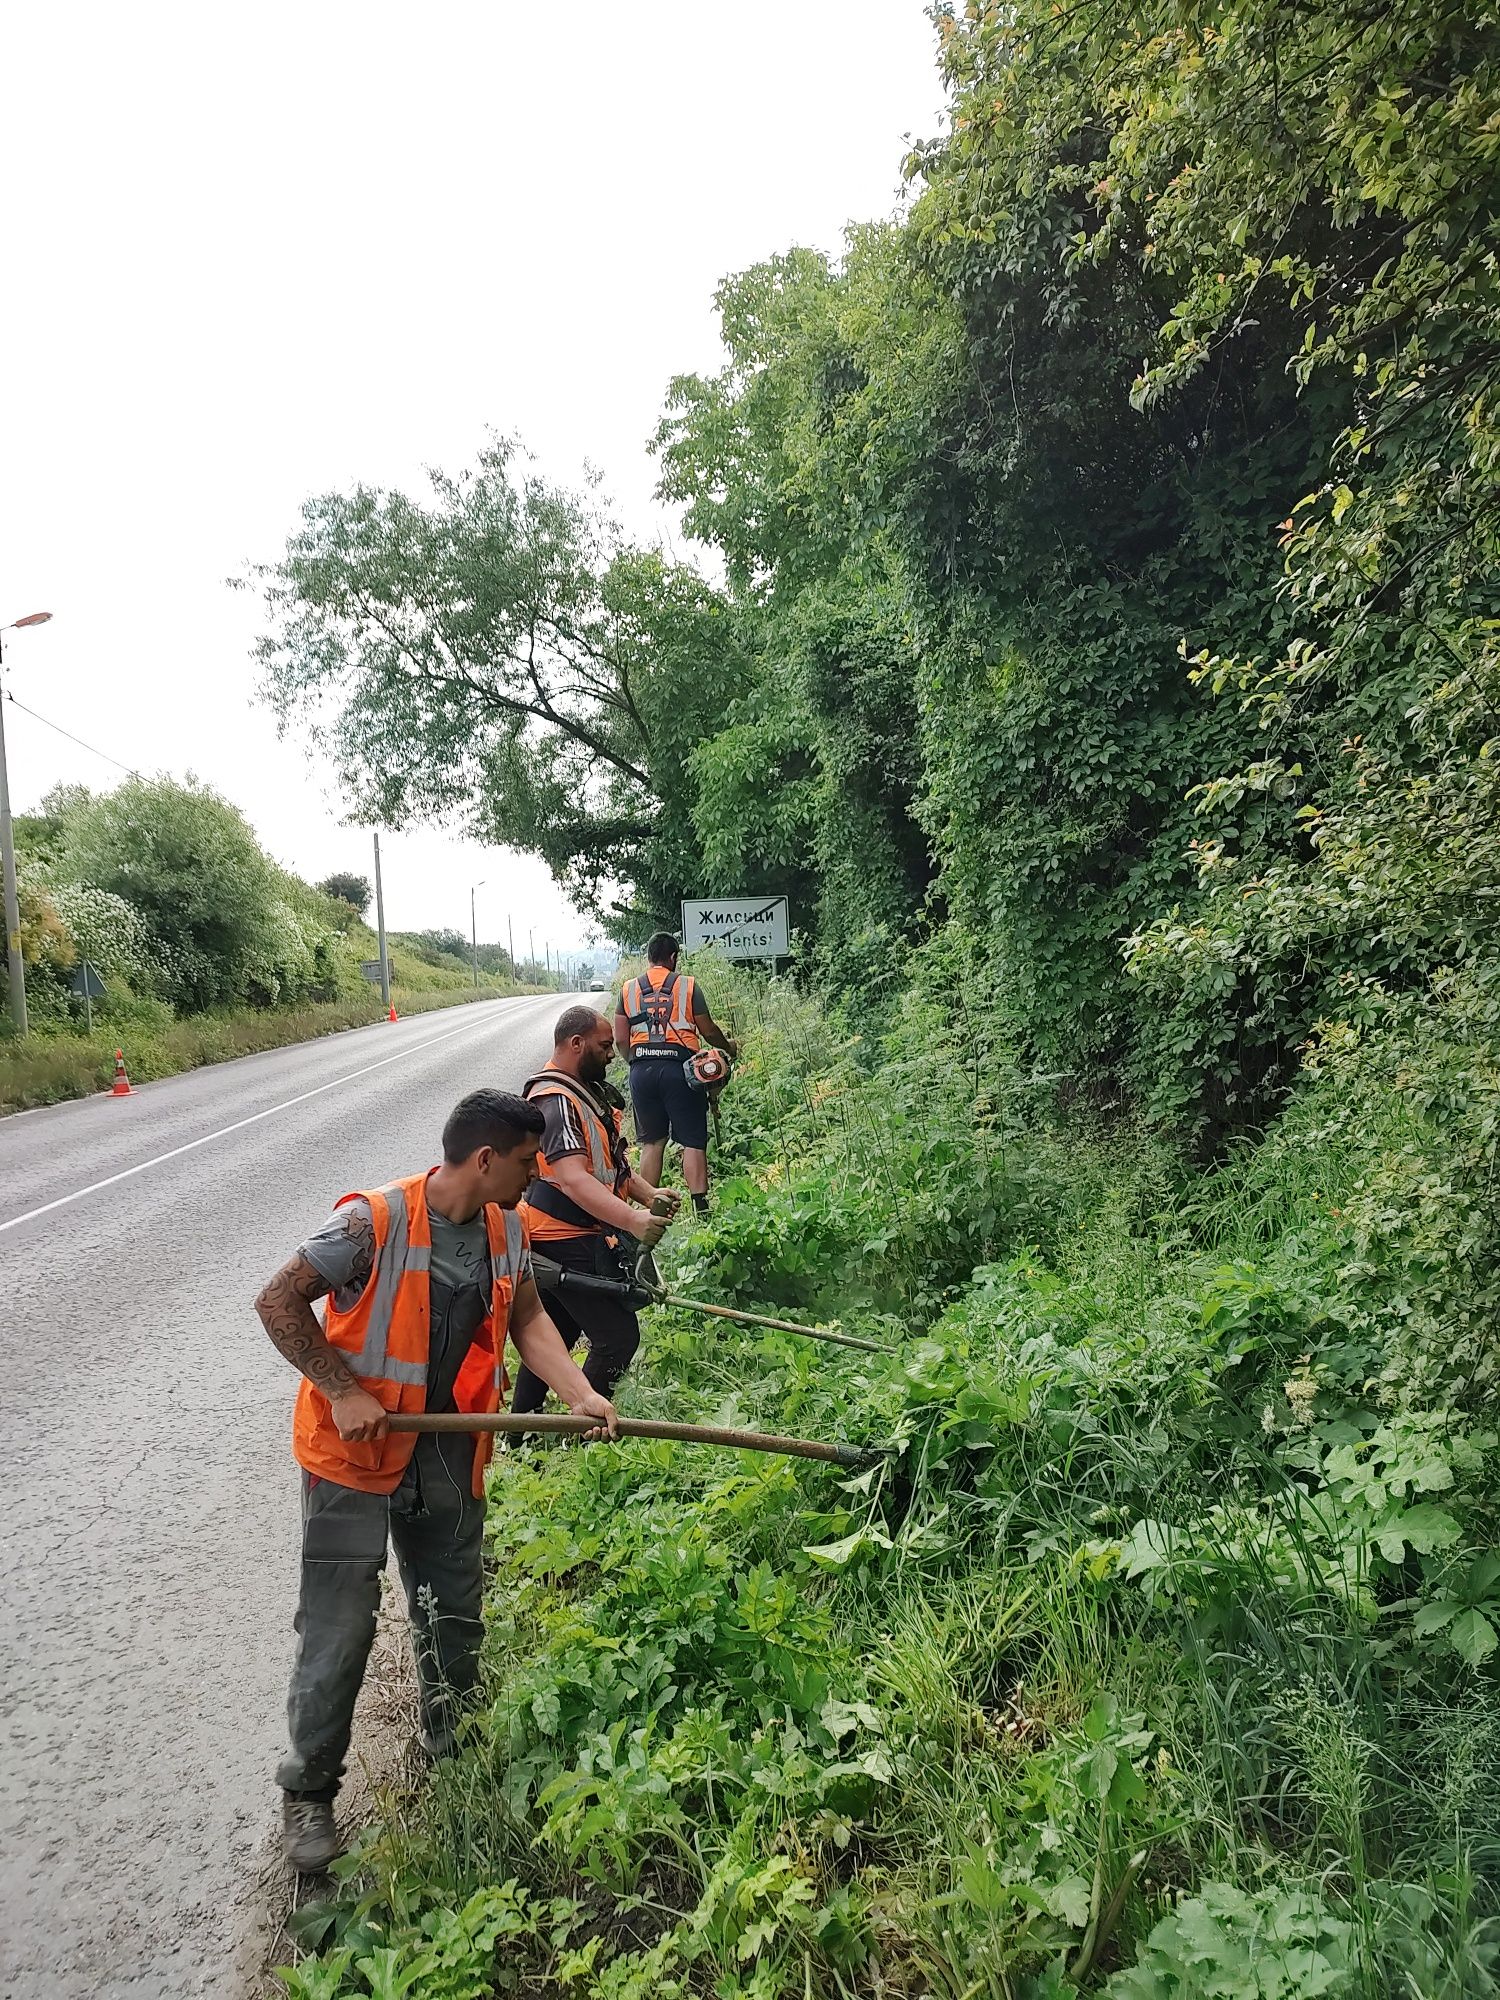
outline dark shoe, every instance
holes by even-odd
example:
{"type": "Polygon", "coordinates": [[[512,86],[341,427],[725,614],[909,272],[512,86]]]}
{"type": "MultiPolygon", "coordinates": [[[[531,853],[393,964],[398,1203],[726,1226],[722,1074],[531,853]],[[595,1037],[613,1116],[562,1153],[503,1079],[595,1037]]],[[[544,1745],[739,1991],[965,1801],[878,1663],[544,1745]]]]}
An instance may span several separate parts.
{"type": "Polygon", "coordinates": [[[336,1829],[332,1805],[325,1801],[288,1793],[284,1797],[283,1844],[286,1861],[300,1874],[322,1873],[343,1850],[343,1844],[336,1829]]]}

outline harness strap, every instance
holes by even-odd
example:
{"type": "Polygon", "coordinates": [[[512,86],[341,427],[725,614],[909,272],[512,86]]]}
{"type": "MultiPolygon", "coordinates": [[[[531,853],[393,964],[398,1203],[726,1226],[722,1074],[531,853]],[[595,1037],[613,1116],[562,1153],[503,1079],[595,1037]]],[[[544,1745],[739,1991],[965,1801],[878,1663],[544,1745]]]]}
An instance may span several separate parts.
{"type": "Polygon", "coordinates": [[[608,1109],[579,1081],[563,1072],[548,1069],[528,1079],[523,1087],[523,1097],[530,1101],[537,1095],[567,1096],[585,1115],[585,1129],[593,1173],[602,1183],[613,1186],[616,1179],[629,1170],[623,1140],[608,1109]]]}
{"type": "Polygon", "coordinates": [[[674,969],[659,988],[639,977],[631,979],[622,990],[621,1005],[634,1042],[636,1029],[644,1029],[647,1049],[655,1052],[674,1051],[681,1045],[673,1040],[674,1034],[689,1035],[694,1034],[693,1003],[695,984],[691,976],[681,977],[674,969]]]}

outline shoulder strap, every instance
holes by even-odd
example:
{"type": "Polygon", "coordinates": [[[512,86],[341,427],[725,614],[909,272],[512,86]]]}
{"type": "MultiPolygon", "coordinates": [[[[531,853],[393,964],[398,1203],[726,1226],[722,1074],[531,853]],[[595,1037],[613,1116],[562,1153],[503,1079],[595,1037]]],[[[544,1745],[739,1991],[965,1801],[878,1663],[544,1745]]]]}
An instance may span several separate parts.
{"type": "Polygon", "coordinates": [[[608,1108],[600,1103],[580,1081],[550,1067],[528,1079],[521,1094],[530,1102],[535,1096],[558,1096],[568,1098],[586,1113],[590,1122],[585,1134],[595,1179],[606,1185],[626,1171],[626,1158],[620,1134],[608,1108]]]}
{"type": "Polygon", "coordinates": [[[560,1071],[549,1068],[527,1079],[522,1088],[522,1097],[529,1101],[535,1095],[567,1095],[608,1129],[609,1123],[607,1110],[580,1081],[560,1071]]]}

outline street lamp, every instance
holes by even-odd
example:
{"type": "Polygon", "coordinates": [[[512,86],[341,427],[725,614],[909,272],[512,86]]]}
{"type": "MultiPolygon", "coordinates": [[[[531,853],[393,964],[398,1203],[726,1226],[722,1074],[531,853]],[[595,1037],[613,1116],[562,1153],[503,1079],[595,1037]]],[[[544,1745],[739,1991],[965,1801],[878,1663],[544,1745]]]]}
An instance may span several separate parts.
{"type": "MultiPolygon", "coordinates": [[[[10,1011],[18,1037],[29,1033],[21,945],[18,888],[4,734],[4,689],[0,678],[0,864],[3,868],[3,898],[10,1011]]],[[[3,668],[3,632],[40,625],[51,620],[51,612],[37,612],[0,627],[0,668],[3,668]]]]}
{"type": "Polygon", "coordinates": [[[474,990],[479,991],[479,965],[477,953],[477,923],[475,897],[477,888],[486,885],[483,880],[471,886],[471,940],[474,990]]]}

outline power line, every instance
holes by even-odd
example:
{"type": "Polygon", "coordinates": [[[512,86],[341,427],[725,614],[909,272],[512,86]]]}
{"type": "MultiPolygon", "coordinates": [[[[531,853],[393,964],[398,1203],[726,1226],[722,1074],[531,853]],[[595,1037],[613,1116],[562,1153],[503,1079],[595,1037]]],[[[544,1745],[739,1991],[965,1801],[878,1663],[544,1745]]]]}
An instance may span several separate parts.
{"type": "Polygon", "coordinates": [[[47,718],[20,701],[7,690],[5,696],[13,705],[65,738],[134,777],[143,775],[136,769],[127,765],[47,718]]]}

